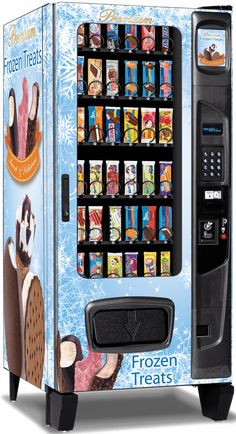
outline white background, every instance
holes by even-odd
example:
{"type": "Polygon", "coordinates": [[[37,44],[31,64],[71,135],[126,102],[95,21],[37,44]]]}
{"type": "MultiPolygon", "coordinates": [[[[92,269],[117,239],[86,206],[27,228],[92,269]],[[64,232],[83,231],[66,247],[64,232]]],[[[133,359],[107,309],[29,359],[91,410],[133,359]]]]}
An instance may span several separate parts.
{"type": "MultiPolygon", "coordinates": [[[[121,391],[80,394],[79,403],[75,428],[74,432],[113,433],[147,434],[159,431],[169,433],[175,430],[176,434],[181,433],[205,431],[216,434],[224,430],[227,434],[235,432],[236,426],[236,397],[233,402],[230,414],[227,422],[214,422],[201,416],[197,388],[189,387],[130,391],[121,391]]],[[[17,432],[31,433],[52,432],[51,428],[46,428],[44,420],[45,414],[44,402],[45,398],[44,393],[32,386],[21,380],[19,392],[19,399],[17,403],[11,405],[8,400],[8,372],[3,369],[0,363],[0,429],[2,433],[17,432]]],[[[6,0],[1,6],[0,22],[1,26],[5,23],[24,14],[44,4],[44,0],[6,0]]],[[[173,2],[166,0],[161,1],[143,0],[129,0],[125,1],[119,0],[119,4],[140,4],[160,6],[187,7],[198,7],[206,5],[228,5],[230,0],[177,0],[173,2]]],[[[2,357],[2,321],[0,321],[0,353],[2,357]]],[[[236,363],[235,344],[233,350],[233,372],[235,372],[236,363]]],[[[233,344],[235,340],[235,314],[233,320],[233,344]]],[[[0,65],[2,65],[2,31],[1,33],[0,65]]],[[[87,1],[87,3],[110,3],[107,1],[87,1]]],[[[2,103],[0,107],[1,126],[2,128],[2,103]]],[[[2,278],[2,260],[0,260],[0,275],[2,278]]],[[[2,209],[0,215],[0,226],[2,229],[2,209]]],[[[3,141],[0,147],[1,161],[2,157],[3,141]]],[[[0,189],[0,202],[2,206],[2,189],[0,189]]],[[[0,99],[2,102],[2,85],[0,91],[0,99]]],[[[236,297],[234,297],[234,312],[236,307],[236,297]]],[[[0,167],[2,184],[2,164],[0,167]]],[[[233,241],[235,236],[235,230],[233,230],[233,241]]],[[[235,216],[232,226],[235,227],[235,216]]],[[[235,104],[234,106],[234,121],[235,117],[235,104]]],[[[2,293],[0,303],[2,307],[2,293]]],[[[0,230],[0,238],[3,236],[0,230]]],[[[235,268],[235,260],[232,267],[235,268]]],[[[236,191],[234,180],[234,191],[236,191]]]]}

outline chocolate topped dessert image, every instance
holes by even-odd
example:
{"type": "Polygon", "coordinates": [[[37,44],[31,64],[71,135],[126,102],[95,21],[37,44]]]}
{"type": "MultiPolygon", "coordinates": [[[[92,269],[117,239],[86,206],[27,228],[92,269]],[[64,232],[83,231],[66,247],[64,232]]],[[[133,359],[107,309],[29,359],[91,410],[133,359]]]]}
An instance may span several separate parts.
{"type": "Polygon", "coordinates": [[[109,390],[113,389],[119,372],[121,368],[123,358],[123,354],[107,354],[106,358],[106,362],[100,371],[95,375],[91,386],[91,390],[109,390]]]}
{"type": "Polygon", "coordinates": [[[21,286],[25,277],[29,270],[30,266],[31,259],[33,251],[33,247],[36,227],[35,217],[31,210],[31,202],[30,198],[26,195],[21,205],[18,207],[16,215],[16,258],[18,281],[21,286]]]}
{"type": "Polygon", "coordinates": [[[25,379],[40,388],[42,384],[45,349],[45,332],[44,305],[43,292],[39,278],[35,274],[30,271],[31,260],[32,256],[36,226],[35,217],[31,209],[31,200],[27,194],[16,211],[16,240],[15,244],[11,237],[7,239],[4,255],[4,301],[5,323],[5,331],[7,355],[9,370],[16,375],[25,379]]]}
{"type": "Polygon", "coordinates": [[[25,160],[30,155],[34,148],[40,141],[41,135],[38,130],[38,118],[39,96],[39,85],[36,81],[32,87],[32,100],[30,110],[28,110],[28,81],[25,76],[22,81],[22,99],[18,107],[18,112],[17,109],[17,104],[15,92],[13,88],[9,91],[8,108],[9,113],[8,116],[9,121],[8,123],[6,140],[12,152],[17,158],[19,160],[25,160]]]}
{"type": "Polygon", "coordinates": [[[35,145],[35,138],[37,119],[38,110],[39,98],[39,87],[38,83],[34,83],[32,87],[32,100],[31,107],[29,112],[28,121],[27,135],[26,144],[26,157],[29,156],[33,149],[35,145]]]}
{"type": "Polygon", "coordinates": [[[17,275],[17,268],[15,254],[15,247],[13,239],[10,236],[6,242],[4,253],[4,261],[3,272],[4,290],[3,294],[4,306],[4,321],[6,344],[7,358],[9,370],[17,376],[21,376],[22,359],[21,336],[20,307],[19,299],[17,275]]]}
{"type": "Polygon", "coordinates": [[[64,393],[74,391],[75,387],[75,363],[83,359],[83,355],[80,342],[78,338],[72,335],[65,336],[61,341],[59,333],[58,335],[58,349],[57,347],[58,355],[58,379],[59,387],[60,391],[64,393]]]}
{"type": "Polygon", "coordinates": [[[15,93],[14,89],[11,89],[9,93],[9,128],[10,132],[11,144],[12,151],[14,155],[18,156],[19,147],[18,132],[17,111],[16,106],[16,100],[15,93]]]}

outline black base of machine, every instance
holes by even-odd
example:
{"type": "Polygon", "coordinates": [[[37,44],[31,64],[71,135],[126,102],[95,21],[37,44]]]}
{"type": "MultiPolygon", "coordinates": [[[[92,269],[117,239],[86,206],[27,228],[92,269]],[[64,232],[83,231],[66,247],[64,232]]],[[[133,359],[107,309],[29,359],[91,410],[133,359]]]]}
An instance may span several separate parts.
{"type": "Polygon", "coordinates": [[[50,426],[60,431],[68,431],[73,430],[77,411],[78,395],[71,393],[60,393],[46,386],[46,425],[50,426]]]}
{"type": "Polygon", "coordinates": [[[213,384],[203,384],[198,386],[198,389],[201,406],[203,416],[207,417],[215,421],[219,421],[227,419],[233,397],[234,393],[234,388],[231,383],[213,384]]]}
{"type": "MultiPolygon", "coordinates": [[[[68,431],[73,430],[76,417],[78,402],[78,395],[74,393],[60,393],[46,385],[46,425],[51,427],[59,431],[68,431]]],[[[234,393],[234,386],[230,383],[212,384],[204,384],[198,385],[198,389],[202,412],[203,416],[207,417],[215,421],[221,421],[227,419],[234,393]]],[[[17,397],[20,378],[11,372],[9,373],[10,395],[10,401],[16,401],[17,397]]]]}
{"type": "Polygon", "coordinates": [[[19,385],[20,377],[19,377],[14,374],[10,372],[9,375],[9,382],[10,396],[10,400],[11,402],[15,402],[17,399],[19,385]]]}

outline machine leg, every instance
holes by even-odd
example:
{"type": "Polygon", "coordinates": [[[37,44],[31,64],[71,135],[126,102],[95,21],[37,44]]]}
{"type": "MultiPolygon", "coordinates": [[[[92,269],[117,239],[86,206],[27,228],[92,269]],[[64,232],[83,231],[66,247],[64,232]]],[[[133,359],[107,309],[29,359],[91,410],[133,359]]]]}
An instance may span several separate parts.
{"type": "Polygon", "coordinates": [[[73,430],[75,422],[77,409],[78,399],[78,395],[71,393],[60,393],[54,390],[47,387],[46,390],[46,424],[51,426],[59,431],[68,431],[73,430]]]}
{"type": "Polygon", "coordinates": [[[231,383],[226,383],[216,384],[206,384],[198,385],[198,389],[201,406],[202,412],[204,416],[214,420],[215,421],[219,421],[227,419],[231,404],[234,392],[234,388],[231,383]]]}
{"type": "Polygon", "coordinates": [[[19,377],[14,374],[10,372],[9,375],[10,394],[10,400],[11,402],[15,402],[17,399],[18,389],[19,385],[20,377],[19,377]]]}

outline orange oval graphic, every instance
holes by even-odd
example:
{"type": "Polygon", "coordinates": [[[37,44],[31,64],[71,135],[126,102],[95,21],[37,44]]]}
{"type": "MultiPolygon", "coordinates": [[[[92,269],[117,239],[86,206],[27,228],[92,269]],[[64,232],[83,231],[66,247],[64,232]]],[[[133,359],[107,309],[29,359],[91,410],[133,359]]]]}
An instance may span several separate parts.
{"type": "Polygon", "coordinates": [[[18,182],[23,183],[31,180],[37,171],[39,167],[40,163],[40,157],[38,147],[41,140],[41,133],[39,130],[38,122],[37,124],[35,138],[35,145],[32,151],[28,157],[24,159],[20,159],[12,152],[11,145],[11,140],[9,128],[7,125],[7,134],[5,138],[6,143],[8,152],[6,158],[6,164],[9,172],[14,179],[18,182]]]}

